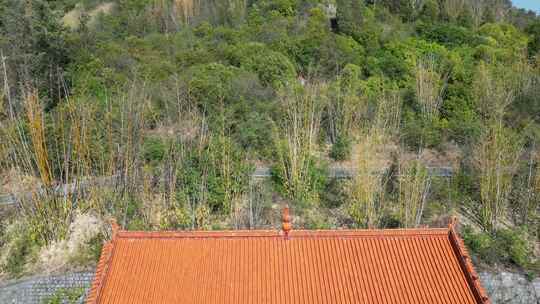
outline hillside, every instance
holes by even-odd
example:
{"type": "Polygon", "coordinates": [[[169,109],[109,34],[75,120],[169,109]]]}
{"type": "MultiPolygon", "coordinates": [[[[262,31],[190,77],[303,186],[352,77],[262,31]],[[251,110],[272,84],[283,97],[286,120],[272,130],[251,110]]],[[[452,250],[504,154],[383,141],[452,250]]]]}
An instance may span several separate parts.
{"type": "Polygon", "coordinates": [[[534,13],[514,8],[508,0],[376,0],[144,0],[87,1],[0,0],[0,194],[11,194],[18,204],[0,207],[0,280],[29,274],[89,268],[96,263],[103,241],[109,238],[108,221],[114,217],[126,230],[169,230],[254,229],[279,227],[281,205],[290,205],[295,226],[309,229],[442,227],[453,216],[459,217],[461,232],[478,268],[515,271],[537,278],[540,268],[540,20],[534,13]]]}

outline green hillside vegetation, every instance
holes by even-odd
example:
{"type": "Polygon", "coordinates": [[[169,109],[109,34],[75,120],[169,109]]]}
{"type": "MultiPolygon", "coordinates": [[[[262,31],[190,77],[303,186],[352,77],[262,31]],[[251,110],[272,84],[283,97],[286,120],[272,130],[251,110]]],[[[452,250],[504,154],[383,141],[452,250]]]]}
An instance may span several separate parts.
{"type": "Polygon", "coordinates": [[[459,217],[462,235],[480,267],[508,267],[537,277],[540,269],[540,20],[534,13],[513,8],[508,0],[465,1],[461,0],[120,0],[110,1],[88,0],[0,0],[0,173],[2,177],[0,193],[31,191],[17,208],[0,208],[0,276],[14,277],[34,272],[95,264],[103,241],[110,237],[106,222],[113,217],[126,230],[224,229],[279,228],[279,213],[284,203],[292,207],[294,229],[381,228],[443,227],[453,215],[459,217]],[[358,172],[352,179],[334,179],[327,173],[338,166],[358,172]],[[254,179],[251,175],[257,167],[271,167],[271,179],[254,179]],[[452,167],[452,177],[432,176],[430,167],[452,167]],[[66,183],[77,189],[61,196],[55,189],[66,183]]]}

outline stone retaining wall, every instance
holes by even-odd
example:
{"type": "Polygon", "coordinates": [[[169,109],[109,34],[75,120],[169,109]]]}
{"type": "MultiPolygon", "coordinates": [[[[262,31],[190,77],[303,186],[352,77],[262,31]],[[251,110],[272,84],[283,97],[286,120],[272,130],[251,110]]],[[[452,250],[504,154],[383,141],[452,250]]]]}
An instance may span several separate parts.
{"type": "Polygon", "coordinates": [[[61,289],[81,288],[88,289],[92,282],[94,276],[94,272],[80,272],[71,274],[48,276],[34,277],[11,283],[4,285],[0,285],[0,303],[5,304],[17,304],[21,303],[28,304],[41,304],[47,298],[53,295],[61,289]]]}

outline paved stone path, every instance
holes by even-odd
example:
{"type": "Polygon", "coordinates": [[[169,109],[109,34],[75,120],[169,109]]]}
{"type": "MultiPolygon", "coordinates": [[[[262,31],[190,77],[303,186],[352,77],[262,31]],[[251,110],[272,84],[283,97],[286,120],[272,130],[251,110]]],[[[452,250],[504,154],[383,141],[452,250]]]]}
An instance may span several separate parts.
{"type": "MultiPolygon", "coordinates": [[[[5,304],[41,304],[47,298],[53,295],[61,289],[82,288],[88,290],[92,282],[94,276],[94,272],[79,272],[69,274],[49,276],[40,276],[28,278],[19,281],[11,282],[6,285],[0,284],[0,303],[5,304]]],[[[84,299],[79,300],[82,303],[84,299]]]]}

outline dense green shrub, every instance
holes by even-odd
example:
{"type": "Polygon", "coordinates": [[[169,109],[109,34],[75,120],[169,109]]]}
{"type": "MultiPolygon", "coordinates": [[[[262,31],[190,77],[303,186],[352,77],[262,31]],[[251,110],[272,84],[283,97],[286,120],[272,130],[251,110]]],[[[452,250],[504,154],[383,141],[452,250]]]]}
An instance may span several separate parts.
{"type": "Polygon", "coordinates": [[[341,206],[347,199],[348,195],[346,182],[342,179],[338,179],[334,178],[329,180],[321,194],[321,205],[326,208],[337,208],[341,206]]]}
{"type": "Polygon", "coordinates": [[[436,42],[448,47],[458,47],[466,44],[470,44],[474,39],[474,34],[471,30],[461,26],[453,25],[455,24],[443,23],[432,24],[430,23],[419,23],[416,29],[422,37],[423,37],[427,40],[436,42]]]}
{"type": "Polygon", "coordinates": [[[327,174],[328,170],[327,164],[324,163],[312,157],[309,161],[306,172],[306,176],[301,179],[303,180],[296,180],[297,184],[295,188],[297,191],[293,193],[287,191],[284,177],[282,175],[282,171],[276,166],[272,166],[271,171],[272,179],[274,183],[276,190],[280,193],[287,196],[293,203],[301,209],[304,208],[310,208],[318,206],[322,193],[325,189],[326,183],[328,178],[327,174]]]}
{"type": "Polygon", "coordinates": [[[517,266],[526,269],[531,266],[532,249],[532,245],[528,239],[527,235],[522,231],[518,229],[501,229],[496,231],[494,235],[483,232],[475,232],[471,229],[466,227],[463,231],[463,239],[468,248],[483,261],[489,264],[501,264],[517,266]]]}
{"type": "Polygon", "coordinates": [[[532,36],[530,40],[529,39],[528,47],[529,57],[533,57],[539,54],[540,50],[540,21],[538,21],[528,26],[526,30],[527,33],[532,36]]]}
{"type": "Polygon", "coordinates": [[[99,235],[91,239],[88,245],[89,245],[89,254],[95,263],[97,263],[100,257],[102,252],[102,248],[105,240],[105,236],[103,234],[99,234],[99,235]]]}
{"type": "Polygon", "coordinates": [[[192,227],[193,223],[188,210],[189,198],[186,193],[180,190],[175,193],[175,197],[174,201],[169,208],[165,210],[161,220],[160,227],[165,230],[186,229],[192,227]]]}
{"type": "Polygon", "coordinates": [[[339,136],[337,139],[336,143],[333,144],[330,153],[330,157],[335,160],[340,161],[342,161],[350,159],[352,151],[352,141],[351,139],[344,136],[339,136]]]}
{"type": "Polygon", "coordinates": [[[253,152],[257,157],[266,158],[272,158],[272,148],[269,144],[268,139],[271,138],[272,124],[268,116],[264,114],[265,110],[261,109],[261,111],[254,110],[245,114],[245,118],[238,122],[235,129],[236,131],[234,135],[240,146],[249,152],[253,152]]]}
{"type": "Polygon", "coordinates": [[[393,229],[403,227],[403,225],[399,218],[400,217],[396,214],[390,213],[384,215],[381,219],[381,227],[383,227],[389,229],[393,229]]]}
{"type": "Polygon", "coordinates": [[[31,231],[26,223],[22,221],[18,221],[13,223],[12,223],[7,227],[4,235],[3,236],[3,245],[0,249],[0,272],[5,272],[12,276],[16,277],[21,275],[25,272],[27,264],[36,258],[37,253],[41,244],[36,237],[31,231]]]}
{"type": "Polygon", "coordinates": [[[214,114],[221,112],[220,107],[227,105],[231,103],[230,97],[232,96],[232,83],[233,79],[239,72],[237,68],[231,66],[227,66],[217,63],[213,63],[209,64],[195,66],[191,68],[192,75],[189,84],[191,96],[197,103],[205,113],[214,114]]]}
{"type": "Polygon", "coordinates": [[[186,155],[182,162],[179,166],[177,172],[177,177],[178,189],[182,191],[179,208],[182,208],[182,202],[189,202],[195,204],[205,203],[209,210],[219,214],[231,212],[232,201],[238,199],[238,196],[245,192],[249,183],[250,174],[253,168],[249,163],[245,161],[245,155],[239,147],[228,138],[212,138],[209,143],[200,150],[195,147],[187,151],[186,155]]]}
{"type": "Polygon", "coordinates": [[[156,137],[149,137],[144,140],[142,147],[143,151],[142,153],[145,160],[149,162],[157,162],[162,161],[164,156],[166,152],[166,145],[163,139],[156,137]]]}
{"type": "Polygon", "coordinates": [[[246,44],[233,47],[230,51],[229,59],[231,63],[247,71],[251,71],[257,74],[262,84],[271,86],[275,88],[279,88],[287,85],[291,83],[295,80],[296,73],[295,68],[288,58],[284,55],[278,52],[270,50],[266,45],[259,43],[248,43],[246,44]]]}
{"type": "Polygon", "coordinates": [[[402,135],[405,142],[408,146],[416,148],[421,147],[437,147],[442,143],[445,129],[447,129],[447,121],[444,119],[435,118],[431,120],[424,119],[419,115],[411,111],[407,111],[404,115],[403,128],[402,135]]]}

